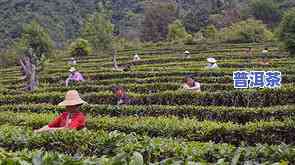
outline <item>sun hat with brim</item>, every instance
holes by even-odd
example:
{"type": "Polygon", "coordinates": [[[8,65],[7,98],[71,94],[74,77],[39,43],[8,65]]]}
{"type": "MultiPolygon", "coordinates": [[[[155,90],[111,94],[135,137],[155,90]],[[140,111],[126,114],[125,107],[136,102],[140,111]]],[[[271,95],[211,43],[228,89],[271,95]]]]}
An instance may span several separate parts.
{"type": "Polygon", "coordinates": [[[60,106],[71,106],[84,104],[88,103],[86,102],[80,98],[79,93],[75,90],[71,90],[67,92],[65,96],[65,100],[58,104],[60,106]]]}
{"type": "Polygon", "coordinates": [[[217,62],[215,58],[207,58],[207,61],[210,63],[216,63],[217,62]]]}
{"type": "Polygon", "coordinates": [[[183,52],[186,54],[187,54],[191,53],[188,51],[183,52]]]}
{"type": "Polygon", "coordinates": [[[72,67],[68,70],[71,72],[73,72],[77,70],[73,67],[72,67]]]}

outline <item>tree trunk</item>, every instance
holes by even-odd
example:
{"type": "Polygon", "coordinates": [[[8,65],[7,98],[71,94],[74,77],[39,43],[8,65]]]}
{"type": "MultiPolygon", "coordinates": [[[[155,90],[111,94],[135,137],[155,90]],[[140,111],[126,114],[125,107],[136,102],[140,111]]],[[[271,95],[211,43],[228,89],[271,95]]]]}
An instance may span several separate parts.
{"type": "Polygon", "coordinates": [[[26,56],[24,56],[21,60],[20,58],[21,69],[24,74],[24,79],[26,82],[26,90],[30,91],[34,91],[37,87],[38,86],[37,71],[36,65],[32,63],[30,58],[26,56]]]}
{"type": "Polygon", "coordinates": [[[28,73],[25,71],[28,70],[26,62],[26,58],[28,57],[24,57],[19,60],[20,61],[21,69],[21,71],[22,75],[23,73],[23,78],[21,79],[26,80],[28,76],[28,73]]]}
{"type": "Polygon", "coordinates": [[[112,50],[113,62],[113,68],[118,69],[118,66],[116,58],[116,50],[114,49],[112,50]]]}
{"type": "Polygon", "coordinates": [[[38,84],[38,81],[36,69],[37,69],[35,65],[33,63],[31,68],[31,70],[32,68],[30,77],[27,88],[29,91],[33,91],[37,88],[38,84]]]}

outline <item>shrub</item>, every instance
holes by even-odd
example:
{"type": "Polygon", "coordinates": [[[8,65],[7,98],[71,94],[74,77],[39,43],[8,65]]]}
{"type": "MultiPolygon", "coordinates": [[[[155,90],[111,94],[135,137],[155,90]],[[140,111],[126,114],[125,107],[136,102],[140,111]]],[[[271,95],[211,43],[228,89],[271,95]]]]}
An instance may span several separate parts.
{"type": "Polygon", "coordinates": [[[181,40],[186,39],[186,38],[189,34],[186,32],[185,28],[181,22],[180,20],[176,20],[171,24],[169,25],[168,30],[168,40],[171,41],[181,40]]]}
{"type": "Polygon", "coordinates": [[[190,44],[194,44],[195,43],[194,38],[191,34],[188,34],[185,39],[184,43],[190,45],[190,44]]]}
{"type": "MultiPolygon", "coordinates": [[[[239,162],[243,164],[251,162],[277,162],[284,160],[288,161],[292,164],[294,164],[294,146],[285,144],[277,145],[258,144],[254,146],[236,146],[228,144],[216,144],[212,142],[204,143],[195,141],[187,142],[181,140],[177,140],[161,138],[153,138],[146,136],[141,136],[134,133],[130,134],[127,134],[116,131],[111,132],[99,131],[60,131],[55,133],[33,134],[31,128],[25,127],[20,127],[5,125],[1,125],[0,128],[1,147],[5,147],[6,150],[20,150],[25,149],[29,150],[36,149],[42,149],[46,151],[59,152],[67,153],[69,155],[75,155],[77,160],[77,155],[101,157],[102,155],[105,161],[110,156],[116,156],[114,160],[119,160],[123,159],[125,154],[131,152],[139,151],[144,155],[144,159],[148,162],[153,162],[163,161],[163,159],[172,160],[186,160],[186,158],[192,161],[209,161],[210,163],[215,162],[222,158],[222,162],[231,162],[233,157],[237,154],[240,154],[239,162]]],[[[16,159],[13,159],[8,163],[12,164],[11,162],[16,159]]],[[[76,163],[70,162],[69,164],[78,164],[76,163]]],[[[1,157],[6,157],[4,153],[1,157]]],[[[26,157],[26,161],[31,159],[26,157]]],[[[26,151],[26,156],[28,155],[28,151],[26,151]]],[[[62,163],[67,164],[64,160],[62,163]]],[[[97,165],[101,163],[93,163],[97,165]]],[[[63,157],[61,154],[59,158],[63,157]]]]}
{"type": "Polygon", "coordinates": [[[252,19],[247,19],[249,20],[238,22],[227,28],[224,28],[222,32],[219,34],[222,41],[232,43],[240,43],[263,42],[268,41],[273,39],[273,35],[266,27],[261,21],[254,20],[252,19]]]}
{"type": "MultiPolygon", "coordinates": [[[[96,116],[102,115],[103,116],[116,116],[120,117],[131,116],[150,117],[167,116],[176,116],[180,118],[193,118],[199,120],[199,121],[210,120],[225,122],[232,122],[242,124],[244,124],[250,121],[265,120],[273,119],[282,120],[287,117],[294,115],[294,105],[280,106],[276,106],[260,108],[231,107],[209,106],[200,106],[182,105],[178,106],[162,105],[129,105],[131,106],[101,105],[96,104],[94,105],[85,105],[79,110],[89,115],[96,116]]],[[[0,106],[0,111],[2,112],[6,111],[13,112],[22,112],[29,113],[27,112],[40,113],[50,113],[52,112],[59,113],[64,111],[64,107],[56,106],[49,104],[28,104],[24,105],[6,105],[0,106]]],[[[0,117],[3,117],[3,113],[0,117]]]]}
{"type": "Polygon", "coordinates": [[[80,38],[79,37],[76,41],[72,42],[69,48],[69,51],[70,55],[74,57],[75,56],[86,56],[90,54],[91,52],[91,48],[88,41],[84,39],[80,38]]]}
{"type": "MultiPolygon", "coordinates": [[[[131,104],[138,105],[152,105],[150,104],[159,105],[199,105],[234,106],[257,107],[278,105],[293,104],[295,103],[295,96],[293,88],[288,87],[274,90],[269,89],[240,91],[236,90],[227,91],[209,92],[196,93],[173,91],[169,91],[158,93],[149,94],[145,94],[127,93],[134,102],[131,104]],[[271,100],[268,98],[272,98],[271,100]]],[[[42,103],[46,103],[57,104],[62,101],[64,96],[64,92],[53,92],[47,93],[32,94],[12,95],[0,95],[0,105],[11,104],[42,103]]],[[[83,94],[82,96],[88,103],[93,104],[114,104],[116,98],[109,92],[100,92],[98,93],[91,93],[83,94]]]]}
{"type": "Polygon", "coordinates": [[[208,39],[215,39],[217,32],[218,32],[214,25],[210,25],[205,28],[201,30],[204,37],[208,39]]]}

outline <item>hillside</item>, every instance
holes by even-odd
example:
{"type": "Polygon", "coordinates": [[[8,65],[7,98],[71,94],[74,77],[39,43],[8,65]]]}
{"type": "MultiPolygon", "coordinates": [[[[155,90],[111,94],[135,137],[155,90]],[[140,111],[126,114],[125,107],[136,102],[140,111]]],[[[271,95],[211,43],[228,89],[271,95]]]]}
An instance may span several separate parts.
{"type": "MultiPolygon", "coordinates": [[[[13,67],[0,70],[1,75],[0,80],[0,135],[1,161],[19,162],[44,161],[51,162],[56,161],[71,164],[75,162],[82,165],[91,163],[125,164],[136,161],[136,164],[142,164],[171,162],[167,164],[189,162],[193,164],[200,163],[214,164],[219,162],[230,163],[234,159],[241,164],[248,163],[278,163],[284,161],[294,164],[294,119],[289,117],[294,115],[294,87],[295,77],[294,68],[295,60],[272,44],[201,44],[188,46],[176,45],[156,47],[142,48],[139,54],[142,60],[131,67],[131,71],[123,72],[112,71],[111,57],[88,56],[78,60],[77,68],[85,75],[86,81],[74,86],[64,87],[64,81],[67,76],[69,67],[67,63],[69,57],[61,55],[47,63],[41,74],[39,87],[34,93],[28,93],[23,90],[24,84],[18,67],[13,67]],[[78,131],[37,134],[31,130],[39,128],[51,121],[56,114],[65,110],[55,104],[63,100],[65,92],[71,89],[76,89],[89,104],[82,107],[81,111],[88,115],[87,130],[78,131]],[[283,75],[283,84],[281,89],[260,89],[238,90],[233,88],[232,72],[239,70],[253,70],[280,70],[283,75]],[[133,105],[117,106],[110,87],[115,84],[121,84],[127,91],[129,96],[134,100],[133,105]],[[202,92],[195,93],[179,90],[183,77],[191,74],[201,84],[202,92]],[[260,58],[259,52],[266,46],[270,47],[270,54],[268,58],[272,59],[272,64],[268,66],[262,66],[256,63],[260,58]],[[206,69],[206,58],[214,56],[218,61],[220,68],[213,70],[206,69]],[[245,49],[250,46],[254,48],[254,52],[250,64],[244,53],[245,49]],[[184,49],[192,51],[192,59],[180,58],[177,52],[181,53],[184,49]],[[46,155],[40,154],[41,150],[47,150],[46,155]]],[[[130,50],[119,51],[118,61],[120,65],[129,63],[134,52],[130,50]]]]}
{"type": "MultiPolygon", "coordinates": [[[[123,36],[135,36],[140,37],[140,34],[143,28],[142,25],[144,10],[144,1],[138,0],[62,0],[54,0],[50,1],[44,0],[2,0],[0,3],[0,39],[1,37],[0,48],[11,46],[12,41],[20,37],[23,25],[30,22],[34,19],[38,20],[41,24],[49,30],[51,36],[55,41],[57,46],[61,47],[63,42],[78,37],[82,25],[86,15],[91,14],[97,11],[106,10],[112,10],[112,23],[115,24],[115,34],[123,36]]],[[[177,17],[183,21],[189,31],[196,32],[199,28],[207,25],[213,21],[213,23],[219,26],[224,22],[230,23],[236,13],[231,11],[233,9],[239,13],[247,13],[246,9],[248,9],[249,4],[249,0],[190,0],[182,1],[176,0],[177,8],[177,17]],[[198,20],[196,22],[192,20],[198,20]],[[217,22],[222,20],[222,22],[217,22]]],[[[295,2],[291,0],[276,0],[280,9],[284,10],[293,6],[294,6],[295,2]]],[[[243,15],[249,17],[250,15],[243,15]]]]}

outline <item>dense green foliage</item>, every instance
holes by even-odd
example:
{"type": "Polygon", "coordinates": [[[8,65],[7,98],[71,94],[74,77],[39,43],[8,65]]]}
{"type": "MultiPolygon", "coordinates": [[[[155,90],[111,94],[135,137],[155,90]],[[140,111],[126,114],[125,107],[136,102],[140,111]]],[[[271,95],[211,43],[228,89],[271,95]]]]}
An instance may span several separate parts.
{"type": "Polygon", "coordinates": [[[74,42],[73,41],[70,45],[69,50],[69,54],[73,57],[86,56],[91,54],[91,48],[88,41],[81,38],[76,39],[74,42]]]}
{"type": "Polygon", "coordinates": [[[262,22],[250,19],[248,20],[236,23],[229,27],[224,29],[223,32],[221,32],[220,36],[222,40],[226,41],[224,42],[237,43],[243,43],[262,42],[269,41],[272,39],[273,35],[265,26],[265,25],[261,23],[262,22]]]}
{"type": "Polygon", "coordinates": [[[218,31],[215,27],[214,25],[210,25],[201,30],[202,32],[202,34],[205,38],[214,40],[215,39],[216,39],[218,32],[218,31]]]}
{"type": "Polygon", "coordinates": [[[199,142],[185,142],[180,140],[176,140],[160,138],[152,138],[145,136],[139,136],[134,133],[130,134],[121,133],[117,131],[108,133],[104,131],[81,131],[59,132],[52,134],[33,134],[30,128],[26,127],[20,127],[5,125],[0,126],[1,141],[5,142],[6,145],[0,145],[2,147],[10,149],[16,148],[40,149],[41,147],[49,151],[54,151],[72,154],[76,153],[90,156],[94,155],[97,157],[105,156],[103,161],[112,161],[107,159],[116,156],[113,160],[122,164],[126,164],[129,156],[130,158],[136,152],[141,154],[145,163],[158,162],[206,162],[210,163],[225,162],[231,162],[236,156],[237,161],[241,163],[246,162],[274,163],[283,161],[294,162],[294,151],[291,146],[285,145],[259,145],[251,147],[243,146],[237,147],[227,144],[201,143],[199,142]]]}
{"type": "Polygon", "coordinates": [[[283,20],[280,26],[279,33],[279,37],[284,44],[284,45],[288,51],[293,54],[295,53],[295,33],[294,28],[295,30],[295,7],[294,9],[291,9],[283,16],[283,20]]]}
{"type": "MultiPolygon", "coordinates": [[[[81,30],[88,15],[93,15],[97,12],[107,11],[110,16],[112,24],[114,24],[114,34],[131,39],[137,39],[143,37],[142,32],[147,30],[143,23],[145,19],[145,8],[146,2],[139,0],[103,0],[75,1],[61,0],[57,1],[37,0],[30,1],[24,0],[6,0],[1,2],[0,8],[0,12],[3,17],[1,21],[0,32],[1,39],[0,44],[0,48],[6,47],[10,47],[14,40],[20,38],[23,25],[29,23],[33,20],[37,20],[42,26],[46,28],[55,42],[55,46],[59,47],[63,47],[65,42],[79,37],[81,30]]],[[[256,19],[262,19],[266,24],[273,25],[277,24],[283,12],[295,5],[294,0],[271,0],[247,1],[217,0],[195,0],[193,1],[176,1],[177,10],[176,13],[176,18],[181,20],[187,31],[191,33],[195,33],[210,24],[214,24],[217,28],[221,28],[246,18],[250,18],[254,15],[256,19]]],[[[154,27],[154,33],[159,33],[154,27]]],[[[165,1],[166,5],[169,2],[165,1]]],[[[159,19],[157,16],[155,20],[159,19]]],[[[166,17],[167,20],[171,18],[166,17]]]]}
{"type": "Polygon", "coordinates": [[[53,45],[51,38],[46,30],[35,21],[34,21],[24,27],[23,32],[20,39],[17,44],[17,48],[21,51],[20,52],[21,55],[26,54],[29,49],[32,49],[32,54],[35,56],[31,57],[35,64],[39,63],[44,58],[45,58],[51,53],[53,45]]]}
{"type": "MultiPolygon", "coordinates": [[[[88,105],[82,107],[81,111],[94,116],[122,116],[120,117],[129,116],[139,116],[143,117],[147,116],[151,116],[155,117],[160,116],[174,116],[191,118],[193,117],[199,120],[199,121],[208,120],[220,121],[227,122],[231,121],[235,123],[240,123],[242,124],[250,121],[275,119],[280,120],[284,119],[286,117],[294,115],[294,106],[278,106],[259,108],[232,107],[212,106],[189,106],[185,105],[179,106],[157,105],[130,106],[116,107],[109,105],[99,105],[95,104],[93,105],[88,105]]],[[[8,105],[0,106],[0,111],[21,112],[48,113],[53,112],[58,113],[64,110],[62,107],[55,106],[48,104],[39,104],[21,105],[15,106],[12,104],[8,105]]]]}
{"type": "Polygon", "coordinates": [[[253,0],[251,3],[252,12],[255,18],[261,20],[265,23],[271,26],[279,22],[281,14],[280,12],[281,12],[279,8],[279,4],[274,2],[274,0],[253,0]]]}
{"type": "Polygon", "coordinates": [[[92,47],[95,51],[106,51],[111,49],[112,47],[112,40],[113,26],[109,20],[103,15],[101,13],[97,13],[93,15],[88,17],[85,22],[83,26],[83,28],[81,34],[82,37],[89,41],[92,47]]]}
{"type": "MultiPolygon", "coordinates": [[[[217,164],[221,165],[264,164],[271,165],[295,163],[294,154],[295,120],[294,115],[295,95],[294,84],[295,80],[294,71],[295,60],[288,53],[278,49],[275,43],[253,43],[239,44],[211,43],[207,40],[203,40],[200,44],[193,43],[189,45],[166,43],[160,43],[140,44],[137,48],[131,47],[117,52],[119,65],[132,65],[130,70],[124,72],[113,70],[111,58],[108,54],[99,56],[92,54],[78,58],[76,67],[85,75],[86,81],[72,86],[64,87],[64,81],[68,76],[68,62],[69,56],[62,51],[56,51],[56,55],[50,58],[40,76],[40,87],[32,93],[28,93],[22,89],[24,85],[18,66],[0,69],[0,148],[0,158],[3,164],[31,163],[66,164],[138,165],[151,164],[157,165],[168,164],[217,164]],[[66,92],[72,89],[78,90],[82,99],[90,103],[82,106],[80,110],[87,115],[86,128],[78,131],[72,130],[58,131],[54,133],[36,133],[32,131],[44,126],[66,109],[56,105],[63,100],[66,92]],[[283,73],[283,83],[281,88],[275,89],[259,89],[239,90],[233,88],[233,82],[232,71],[252,69],[265,71],[278,70],[283,73]],[[111,91],[113,85],[119,84],[126,90],[132,105],[116,105],[117,100],[111,91]],[[201,92],[191,92],[180,89],[183,78],[189,74],[196,80],[201,83],[201,92]],[[267,66],[262,66],[258,63],[261,50],[265,47],[269,48],[269,57],[273,62],[267,66]],[[216,58],[220,68],[210,70],[206,68],[206,59],[212,56],[216,58]],[[191,53],[191,59],[184,59],[178,55],[188,49],[191,53]],[[253,54],[249,63],[249,58],[245,53],[248,47],[253,47],[253,54]],[[132,58],[136,52],[142,59],[137,62],[132,62],[132,58]]],[[[208,35],[214,29],[209,26],[208,35]]]]}
{"type": "Polygon", "coordinates": [[[176,20],[171,24],[169,25],[168,30],[168,40],[171,41],[183,40],[186,39],[189,34],[186,32],[185,28],[182,24],[180,20],[176,20]]]}
{"type": "Polygon", "coordinates": [[[143,24],[143,28],[142,37],[143,41],[152,41],[154,42],[166,40],[168,33],[168,27],[170,23],[172,23],[176,16],[176,8],[175,4],[171,1],[164,2],[157,0],[156,1],[146,2],[145,6],[145,10],[143,24]]]}
{"type": "Polygon", "coordinates": [[[202,28],[207,26],[209,22],[209,14],[207,10],[205,9],[201,9],[199,10],[193,10],[187,13],[184,18],[184,24],[188,32],[195,33],[193,32],[198,32],[202,28]]]}

